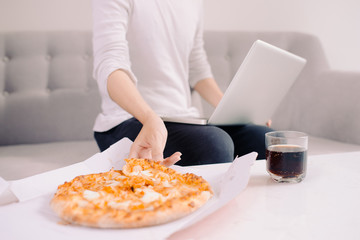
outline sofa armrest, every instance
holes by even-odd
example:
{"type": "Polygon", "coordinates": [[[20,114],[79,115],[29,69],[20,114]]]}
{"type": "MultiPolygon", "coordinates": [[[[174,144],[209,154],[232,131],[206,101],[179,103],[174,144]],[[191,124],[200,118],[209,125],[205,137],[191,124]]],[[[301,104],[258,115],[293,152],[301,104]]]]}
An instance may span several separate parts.
{"type": "Polygon", "coordinates": [[[302,126],[303,130],[312,135],[355,144],[360,144],[360,76],[360,72],[332,71],[331,70],[320,73],[313,83],[310,85],[308,91],[312,94],[305,94],[312,97],[304,100],[304,105],[305,107],[301,121],[304,126],[302,126]]]}

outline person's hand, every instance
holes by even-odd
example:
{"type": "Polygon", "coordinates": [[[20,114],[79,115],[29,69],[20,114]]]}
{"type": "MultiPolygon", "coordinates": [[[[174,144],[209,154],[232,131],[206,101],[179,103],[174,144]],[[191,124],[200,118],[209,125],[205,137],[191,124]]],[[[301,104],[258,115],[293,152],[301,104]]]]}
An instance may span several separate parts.
{"type": "Polygon", "coordinates": [[[181,160],[181,155],[183,155],[179,152],[175,152],[175,153],[171,155],[171,156],[164,159],[161,163],[163,165],[167,167],[171,166],[172,165],[173,165],[180,160],[181,160]]]}
{"type": "Polygon", "coordinates": [[[160,117],[156,116],[152,116],[147,119],[143,124],[142,128],[131,147],[130,150],[129,158],[140,158],[151,159],[156,161],[160,161],[164,166],[170,166],[174,164],[180,160],[181,153],[177,152],[170,156],[164,159],[163,154],[167,138],[167,130],[163,122],[160,117]]]}
{"type": "Polygon", "coordinates": [[[272,124],[272,120],[270,119],[266,122],[266,126],[270,128],[272,124]]]}

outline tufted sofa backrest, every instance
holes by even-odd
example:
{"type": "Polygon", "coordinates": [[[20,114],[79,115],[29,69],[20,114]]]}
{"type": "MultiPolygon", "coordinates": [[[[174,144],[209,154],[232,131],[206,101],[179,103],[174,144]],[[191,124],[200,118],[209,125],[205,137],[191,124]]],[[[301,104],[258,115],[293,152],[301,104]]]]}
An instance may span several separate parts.
{"type": "Polygon", "coordinates": [[[92,139],[92,126],[96,115],[100,109],[100,101],[96,84],[92,76],[92,45],[90,32],[22,32],[18,33],[0,33],[0,145],[76,140],[92,139]]]}
{"type": "MultiPolygon", "coordinates": [[[[96,83],[92,76],[92,32],[20,32],[18,33],[0,33],[0,145],[62,141],[88,140],[92,138],[92,129],[95,117],[100,110],[100,100],[96,83]]],[[[216,79],[223,90],[227,88],[232,78],[254,41],[260,39],[306,58],[308,62],[300,77],[288,94],[273,119],[275,127],[286,129],[296,128],[301,120],[301,114],[307,106],[298,97],[306,98],[307,90],[314,80],[314,76],[328,67],[321,45],[317,38],[306,34],[285,32],[206,32],[204,36],[205,40],[205,47],[216,79]]],[[[207,103],[201,102],[202,108],[205,116],[210,114],[212,109],[207,103]]]]}

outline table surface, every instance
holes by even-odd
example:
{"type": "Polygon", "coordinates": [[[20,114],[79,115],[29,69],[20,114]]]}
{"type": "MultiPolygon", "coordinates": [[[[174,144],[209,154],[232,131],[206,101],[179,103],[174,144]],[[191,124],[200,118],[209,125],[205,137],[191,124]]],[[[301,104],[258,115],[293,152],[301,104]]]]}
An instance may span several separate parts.
{"type": "MultiPolygon", "coordinates": [[[[304,181],[300,183],[276,183],[270,178],[265,169],[266,161],[258,161],[252,166],[250,180],[248,186],[241,194],[228,204],[213,214],[192,226],[176,233],[171,236],[169,240],[186,239],[272,239],[280,240],[299,239],[337,239],[351,240],[360,239],[360,152],[310,156],[308,160],[307,175],[304,181]]],[[[227,164],[221,164],[213,167],[226,168],[227,164]]]]}
{"type": "MultiPolygon", "coordinates": [[[[290,184],[273,182],[265,170],[266,162],[262,160],[255,162],[251,169],[250,179],[247,188],[234,199],[223,207],[190,227],[175,233],[168,240],[205,239],[243,239],[250,240],[254,239],[297,240],[311,239],[344,240],[360,239],[360,152],[310,156],[308,160],[308,169],[306,178],[303,182],[290,184]]],[[[64,234],[64,229],[55,224],[56,218],[49,207],[44,209],[43,205],[48,203],[50,196],[45,196],[36,201],[27,201],[19,205],[13,205],[3,208],[4,215],[0,217],[0,238],[4,234],[5,226],[10,227],[9,236],[17,231],[15,222],[20,212],[24,217],[18,220],[28,229],[19,232],[18,236],[24,236],[28,233],[34,234],[34,227],[36,227],[38,239],[45,239],[53,237],[58,234],[57,239],[64,234]],[[11,217],[7,221],[6,213],[15,214],[15,218],[11,217]],[[44,231],[44,226],[38,227],[38,222],[47,223],[44,231]],[[33,220],[31,223],[26,222],[30,214],[33,220]],[[48,233],[45,237],[44,232],[48,233]]],[[[93,239],[104,237],[104,233],[99,230],[76,228],[76,234],[91,232],[93,239]]],[[[215,164],[205,166],[209,170],[214,171],[225,172],[230,164],[215,164]]],[[[73,230],[65,228],[69,231],[73,230]]]]}

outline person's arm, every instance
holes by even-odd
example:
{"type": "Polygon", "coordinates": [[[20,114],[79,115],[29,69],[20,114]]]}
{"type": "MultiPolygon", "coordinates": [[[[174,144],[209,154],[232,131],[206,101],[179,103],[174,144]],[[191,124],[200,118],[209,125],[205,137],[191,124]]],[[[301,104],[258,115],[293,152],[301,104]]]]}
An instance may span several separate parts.
{"type": "Polygon", "coordinates": [[[167,138],[167,131],[163,121],[161,119],[150,107],[144,100],[137,89],[135,85],[126,72],[121,70],[117,70],[110,74],[107,83],[107,89],[112,100],[116,102],[121,107],[132,115],[144,125],[131,147],[129,157],[132,158],[145,158],[163,161],[163,164],[169,166],[180,160],[181,153],[177,152],[164,160],[163,153],[167,138]]]}
{"type": "Polygon", "coordinates": [[[208,102],[214,107],[216,107],[220,101],[223,96],[223,93],[216,82],[213,78],[206,78],[197,82],[195,86],[194,85],[194,90],[198,92],[202,98],[203,98],[208,102]]]}
{"type": "Polygon", "coordinates": [[[141,130],[145,136],[147,132],[149,136],[144,139],[145,143],[138,143],[138,137],[131,148],[130,157],[155,159],[159,160],[162,159],[162,153],[167,137],[167,131],[162,120],[156,114],[148,105],[144,100],[138,91],[135,85],[130,78],[127,73],[121,70],[117,70],[110,74],[107,84],[107,89],[112,100],[137,119],[143,124],[143,129],[141,130]]]}
{"type": "Polygon", "coordinates": [[[199,2],[199,19],[197,24],[197,28],[192,49],[189,58],[189,82],[191,87],[200,94],[201,97],[203,98],[213,106],[216,107],[222,98],[223,94],[213,77],[210,65],[208,61],[204,46],[203,29],[203,11],[202,2],[199,2]]]}
{"type": "Polygon", "coordinates": [[[121,107],[132,115],[142,123],[146,123],[147,119],[153,118],[157,118],[157,116],[144,100],[137,89],[135,85],[126,72],[122,70],[116,70],[110,74],[107,84],[107,90],[112,100],[114,101],[121,107]]]}

